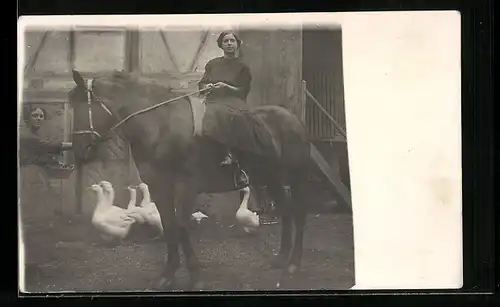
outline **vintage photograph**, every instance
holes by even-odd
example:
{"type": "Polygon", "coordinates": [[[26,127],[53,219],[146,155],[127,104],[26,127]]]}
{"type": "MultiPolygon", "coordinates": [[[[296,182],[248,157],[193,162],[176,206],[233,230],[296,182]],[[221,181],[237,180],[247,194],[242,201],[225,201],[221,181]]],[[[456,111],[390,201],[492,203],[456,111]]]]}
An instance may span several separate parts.
{"type": "Polygon", "coordinates": [[[22,92],[19,104],[19,208],[20,290],[27,293],[60,292],[312,290],[347,290],[354,286],[356,270],[344,90],[343,27],[341,23],[301,24],[263,27],[234,23],[206,26],[192,18],[192,25],[80,25],[76,22],[70,26],[31,25],[21,29],[22,49],[18,63],[22,63],[22,92]]]}

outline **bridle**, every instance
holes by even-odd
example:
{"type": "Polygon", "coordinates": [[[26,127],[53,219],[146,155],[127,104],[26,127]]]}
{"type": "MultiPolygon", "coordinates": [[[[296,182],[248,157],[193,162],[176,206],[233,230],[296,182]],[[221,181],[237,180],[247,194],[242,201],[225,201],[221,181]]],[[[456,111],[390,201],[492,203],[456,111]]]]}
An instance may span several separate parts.
{"type": "Polygon", "coordinates": [[[92,98],[93,95],[95,99],[104,110],[112,117],[114,116],[107,106],[94,94],[92,89],[93,87],[93,83],[94,79],[87,80],[86,89],[87,98],[88,112],[89,125],[89,129],[85,130],[78,130],[73,132],[73,135],[80,135],[89,134],[95,136],[99,139],[101,139],[104,137],[100,133],[95,130],[93,121],[92,104],[93,101],[92,98]]]}
{"type": "Polygon", "coordinates": [[[78,130],[73,132],[73,135],[82,135],[89,134],[93,136],[92,142],[89,145],[89,147],[96,142],[106,139],[107,136],[116,129],[130,119],[138,115],[149,111],[157,108],[164,105],[178,100],[190,96],[198,94],[205,91],[209,91],[211,89],[206,88],[186,94],[162,102],[146,108],[135,112],[127,116],[123,119],[119,121],[104,133],[102,134],[95,130],[93,121],[92,108],[93,102],[97,102],[109,115],[115,119],[117,118],[98,96],[93,92],[93,85],[94,79],[89,79],[86,84],[86,88],[88,111],[89,129],[83,130],[78,130]]]}

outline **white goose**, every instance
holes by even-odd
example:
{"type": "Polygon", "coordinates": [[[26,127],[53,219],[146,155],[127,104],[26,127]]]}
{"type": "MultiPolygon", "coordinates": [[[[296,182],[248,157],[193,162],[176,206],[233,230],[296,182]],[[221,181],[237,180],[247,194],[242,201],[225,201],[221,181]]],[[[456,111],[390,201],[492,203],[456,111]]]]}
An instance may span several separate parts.
{"type": "Polygon", "coordinates": [[[144,183],[140,183],[138,186],[142,193],[143,197],[141,203],[138,205],[145,210],[147,214],[146,223],[147,223],[158,229],[159,233],[163,233],[163,228],[160,215],[155,203],[151,201],[150,193],[149,190],[148,185],[144,183]]]}
{"type": "MultiPolygon", "coordinates": [[[[132,210],[124,209],[120,207],[115,205],[114,201],[115,197],[115,192],[113,187],[111,183],[108,181],[103,180],[98,184],[103,188],[104,194],[105,196],[110,205],[116,209],[114,210],[117,210],[123,212],[135,220],[135,222],[143,222],[144,220],[144,213],[140,213],[135,210],[132,210]]],[[[129,200],[129,204],[130,206],[130,202],[129,200]]]]}
{"type": "Polygon", "coordinates": [[[130,198],[126,211],[127,214],[133,216],[138,224],[143,224],[146,222],[147,216],[147,212],[141,207],[136,207],[137,192],[135,188],[129,186],[129,187],[126,188],[128,189],[130,194],[130,198]]]}
{"type": "Polygon", "coordinates": [[[123,240],[128,234],[131,226],[135,221],[135,219],[127,215],[124,209],[113,205],[109,202],[109,198],[105,196],[103,188],[99,184],[94,184],[88,188],[96,193],[97,200],[96,207],[92,216],[92,220],[91,221],[92,225],[106,237],[113,239],[123,240]]]}
{"type": "Polygon", "coordinates": [[[248,209],[248,204],[250,193],[250,187],[246,187],[241,190],[244,192],[244,196],[239,208],[236,213],[236,220],[242,225],[245,232],[250,233],[254,232],[259,226],[259,217],[256,212],[254,212],[248,209]]]}

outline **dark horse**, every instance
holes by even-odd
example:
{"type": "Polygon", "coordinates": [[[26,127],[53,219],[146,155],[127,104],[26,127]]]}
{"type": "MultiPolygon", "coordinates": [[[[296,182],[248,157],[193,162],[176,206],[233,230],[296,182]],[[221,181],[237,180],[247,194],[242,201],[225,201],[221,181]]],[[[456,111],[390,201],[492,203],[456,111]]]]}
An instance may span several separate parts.
{"type": "MultiPolygon", "coordinates": [[[[196,288],[199,284],[200,266],[191,243],[188,231],[188,223],[194,207],[196,194],[232,191],[239,189],[233,184],[232,172],[225,171],[219,164],[226,153],[219,144],[193,134],[194,128],[193,112],[189,100],[168,88],[130,74],[119,72],[85,81],[78,71],[73,71],[73,78],[76,84],[69,94],[69,101],[73,108],[74,118],[73,146],[77,160],[86,161],[96,158],[95,146],[113,126],[131,114],[170,99],[179,98],[157,108],[132,117],[119,127],[122,137],[129,142],[133,158],[143,181],[148,184],[161,216],[167,248],[167,259],[165,269],[156,287],[165,288],[172,285],[180,265],[179,247],[183,252],[190,278],[189,286],[196,288]]],[[[303,248],[303,237],[306,215],[305,182],[310,165],[309,144],[304,127],[298,118],[284,108],[277,106],[263,106],[251,109],[254,115],[259,117],[271,136],[271,148],[275,155],[263,157],[242,152],[237,155],[241,166],[248,173],[252,186],[267,186],[268,192],[281,211],[282,225],[280,252],[271,263],[282,266],[285,273],[292,275],[300,266],[303,248]],[[290,187],[291,197],[287,197],[286,186],[290,187]],[[292,239],[292,226],[295,226],[295,235],[292,239]]]]}

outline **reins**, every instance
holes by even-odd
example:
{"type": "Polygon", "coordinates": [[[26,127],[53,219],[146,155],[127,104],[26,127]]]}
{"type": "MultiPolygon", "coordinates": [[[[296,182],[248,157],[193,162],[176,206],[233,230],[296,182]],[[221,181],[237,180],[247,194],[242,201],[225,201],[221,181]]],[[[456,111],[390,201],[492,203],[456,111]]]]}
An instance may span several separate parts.
{"type": "Polygon", "coordinates": [[[72,134],[91,134],[95,135],[98,139],[104,139],[107,135],[132,118],[143,113],[145,113],[155,109],[172,102],[194,95],[196,95],[202,92],[210,90],[210,88],[206,88],[185,94],[165,101],[159,103],[141,110],[135,112],[127,116],[114,125],[102,135],[94,129],[92,111],[92,94],[96,99],[101,106],[110,116],[115,117],[109,109],[93,92],[92,88],[93,80],[88,80],[87,85],[88,112],[89,118],[89,126],[90,130],[86,130],[76,131],[72,134]]]}
{"type": "Polygon", "coordinates": [[[201,93],[202,92],[207,90],[209,89],[206,88],[199,90],[179,96],[157,104],[146,108],[135,112],[127,116],[109,129],[107,133],[111,132],[130,119],[136,116],[147,112],[162,106],[180,99],[184,98],[201,93]]]}

